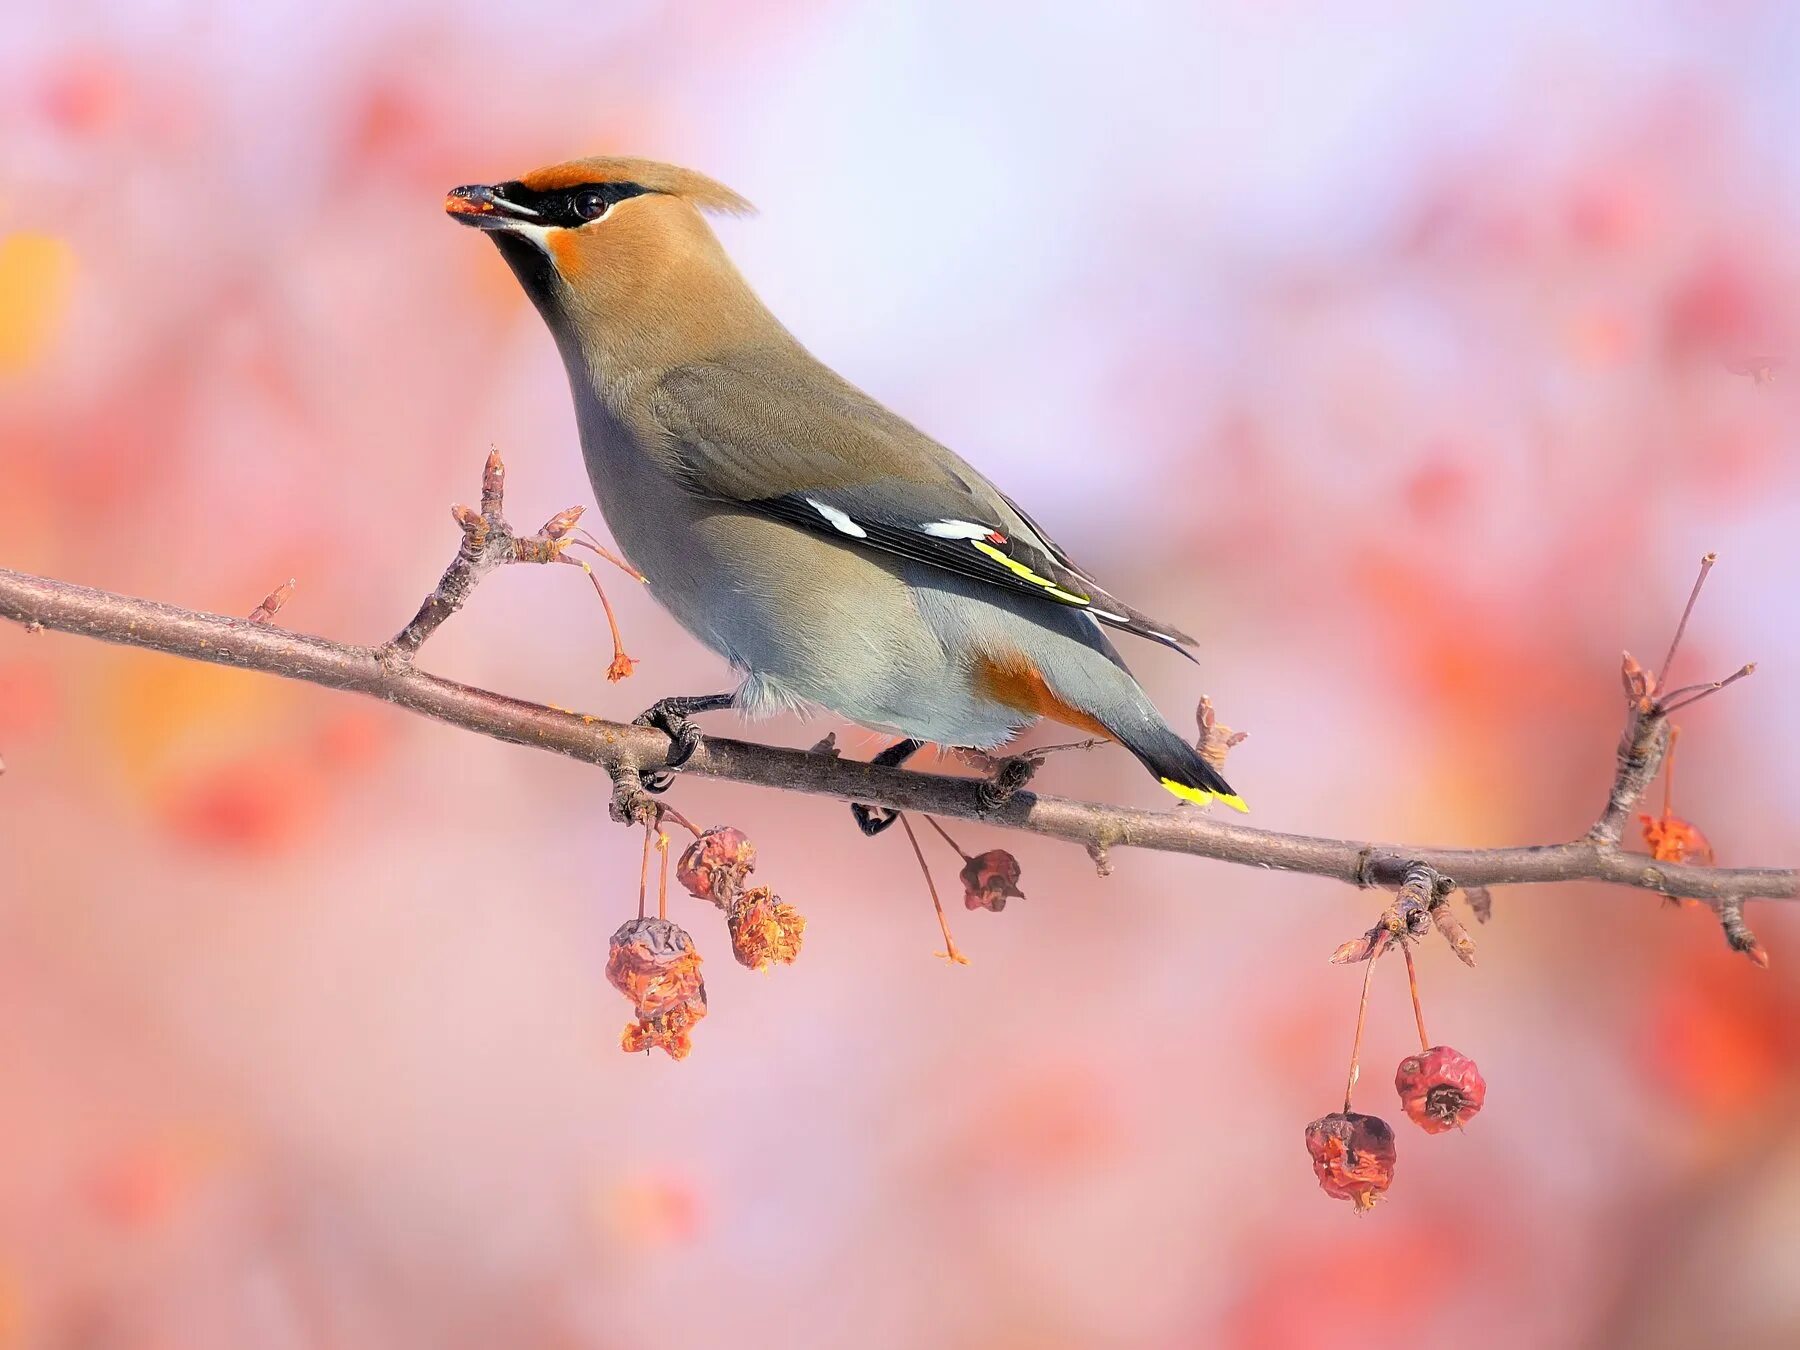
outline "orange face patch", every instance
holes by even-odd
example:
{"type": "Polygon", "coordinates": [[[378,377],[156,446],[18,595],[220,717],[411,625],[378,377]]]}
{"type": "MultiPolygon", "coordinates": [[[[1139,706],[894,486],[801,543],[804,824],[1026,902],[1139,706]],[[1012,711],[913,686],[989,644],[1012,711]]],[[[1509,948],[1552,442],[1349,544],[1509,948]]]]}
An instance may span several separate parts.
{"type": "Polygon", "coordinates": [[[1045,717],[1105,739],[1112,739],[1112,733],[1090,714],[1068,704],[1053,691],[1036,665],[1017,652],[979,657],[974,672],[977,685],[986,695],[1004,706],[1028,714],[1045,717]]]}
{"type": "Polygon", "coordinates": [[[568,229],[553,229],[546,232],[546,243],[559,273],[566,278],[574,278],[582,272],[584,263],[583,252],[584,241],[580,231],[568,229]]]}

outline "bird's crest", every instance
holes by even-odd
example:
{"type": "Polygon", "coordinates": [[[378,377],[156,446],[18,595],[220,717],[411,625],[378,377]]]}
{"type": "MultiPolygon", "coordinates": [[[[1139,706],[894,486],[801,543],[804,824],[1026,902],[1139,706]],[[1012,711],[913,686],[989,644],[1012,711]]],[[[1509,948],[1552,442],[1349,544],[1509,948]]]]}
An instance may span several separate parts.
{"type": "Polygon", "coordinates": [[[520,182],[535,193],[596,183],[629,182],[655,192],[680,197],[704,211],[738,215],[753,214],[755,209],[747,200],[718,181],[692,170],[650,160],[624,157],[590,157],[543,167],[522,176],[520,182]]]}

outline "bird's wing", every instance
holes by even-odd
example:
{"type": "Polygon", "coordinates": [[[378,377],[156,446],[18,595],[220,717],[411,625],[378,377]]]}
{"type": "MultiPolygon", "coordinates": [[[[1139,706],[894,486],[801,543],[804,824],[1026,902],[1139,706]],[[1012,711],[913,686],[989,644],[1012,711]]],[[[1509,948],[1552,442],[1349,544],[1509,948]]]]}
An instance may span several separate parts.
{"type": "Polygon", "coordinates": [[[921,562],[961,576],[1084,610],[1102,623],[1161,642],[1184,654],[1194,639],[1127,606],[1101,588],[1010,500],[964,461],[820,365],[705,364],[678,367],[663,377],[651,404],[665,438],[658,450],[688,489],[846,542],[921,562]]]}

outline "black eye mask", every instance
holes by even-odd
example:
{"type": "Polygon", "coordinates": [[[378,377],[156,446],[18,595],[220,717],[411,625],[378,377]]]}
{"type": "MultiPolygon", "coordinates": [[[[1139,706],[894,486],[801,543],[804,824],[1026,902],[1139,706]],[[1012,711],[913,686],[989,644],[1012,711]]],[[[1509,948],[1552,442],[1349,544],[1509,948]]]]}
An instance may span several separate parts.
{"type": "Polygon", "coordinates": [[[544,191],[533,190],[517,180],[496,185],[492,190],[496,198],[533,213],[531,222],[546,227],[576,228],[602,217],[617,202],[648,193],[652,190],[631,182],[607,182],[584,184],[544,191]]]}

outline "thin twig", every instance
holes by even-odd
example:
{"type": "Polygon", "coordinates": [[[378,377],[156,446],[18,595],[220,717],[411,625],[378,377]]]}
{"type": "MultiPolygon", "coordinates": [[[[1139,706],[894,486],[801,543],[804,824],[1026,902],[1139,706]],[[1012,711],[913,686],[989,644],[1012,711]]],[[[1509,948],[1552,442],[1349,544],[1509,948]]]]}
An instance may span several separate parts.
{"type": "MultiPolygon", "coordinates": [[[[1656,861],[1620,847],[1623,824],[1662,763],[1668,732],[1667,710],[1652,702],[1645,673],[1626,657],[1627,727],[1606,808],[1585,835],[1565,843],[1479,850],[1366,843],[1257,830],[1192,811],[1153,811],[1055,798],[1021,790],[1034,760],[1019,756],[1001,765],[1020,771],[1001,793],[989,782],[907,771],[720,737],[708,737],[684,768],[687,774],[882,806],[895,811],[971,819],[1085,846],[1104,875],[1112,846],[1139,847],[1324,877],[1359,886],[1399,887],[1416,867],[1457,878],[1474,898],[1485,886],[1594,881],[1713,903],[1735,948],[1760,953],[1741,915],[1744,900],[1800,897],[1800,870],[1775,868],[1719,869],[1656,861]]],[[[533,704],[421,673],[411,659],[427,637],[461,605],[484,573],[507,562],[554,562],[574,536],[578,507],[559,514],[536,536],[514,536],[503,519],[505,465],[493,454],[483,475],[481,512],[458,506],[453,513],[463,534],[456,558],[407,628],[382,647],[356,646],[0,568],[0,615],[35,633],[45,628],[369,695],[463,730],[597,764],[614,778],[613,818],[658,824],[659,808],[638,787],[640,768],[663,763],[668,739],[659,731],[533,704]]],[[[1431,914],[1467,961],[1467,938],[1459,945],[1438,895],[1431,914]]],[[[1698,582],[1682,621],[1691,616],[1698,582]]]]}
{"type": "Polygon", "coordinates": [[[479,582],[495,568],[516,563],[537,564],[566,563],[584,568],[601,601],[613,641],[615,655],[606,675],[613,681],[630,676],[636,663],[625,654],[616,616],[598,577],[587,562],[565,556],[566,547],[579,542],[643,581],[642,575],[592,540],[592,536],[575,526],[585,508],[573,506],[552,517],[536,534],[518,535],[505,520],[505,465],[497,450],[490,452],[483,470],[480,511],[460,505],[452,506],[452,516],[463,534],[456,555],[412,619],[382,650],[389,661],[410,662],[439,627],[463,607],[479,582]]]}
{"type": "MultiPolygon", "coordinates": [[[[682,773],[972,821],[1087,845],[1180,853],[1248,866],[1310,874],[1358,886],[1398,886],[1409,863],[1421,862],[1469,887],[1593,881],[1702,900],[1800,897],[1800,871],[1784,868],[1713,868],[1665,863],[1584,837],[1557,844],[1474,849],[1322,838],[1257,829],[1188,809],[1151,810],[1053,797],[1026,790],[992,813],[983,810],[971,779],[874,766],[858,761],[709,735],[682,773]]],[[[462,730],[599,765],[612,774],[661,765],[669,741],[661,731],[547,707],[461,684],[385,659],[381,648],[358,646],[0,568],[0,617],[20,623],[368,695],[462,730]]]]}
{"type": "Polygon", "coordinates": [[[1723,679],[1683,688],[1663,697],[1659,702],[1660,711],[1665,715],[1687,708],[1738,681],[1754,673],[1757,665],[1753,662],[1746,664],[1723,679]],[[1676,701],[1670,701],[1683,694],[1691,695],[1676,701]]]}
{"type": "Polygon", "coordinates": [[[1663,662],[1657,672],[1657,682],[1659,686],[1666,683],[1676,654],[1683,638],[1700,593],[1710,571],[1716,561],[1716,553],[1708,552],[1701,560],[1697,576],[1663,662]]]}

